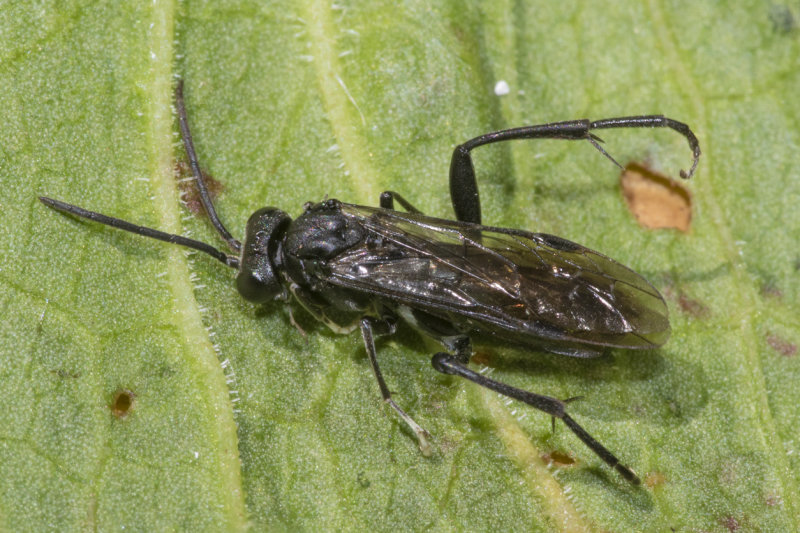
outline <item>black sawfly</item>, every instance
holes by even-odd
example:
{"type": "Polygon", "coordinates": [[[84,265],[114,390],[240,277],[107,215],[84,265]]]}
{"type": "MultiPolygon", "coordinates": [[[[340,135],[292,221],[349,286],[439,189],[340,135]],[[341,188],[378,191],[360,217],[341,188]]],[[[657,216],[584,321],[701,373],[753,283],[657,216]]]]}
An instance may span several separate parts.
{"type": "Polygon", "coordinates": [[[144,227],[45,197],[39,199],[50,208],[145,236],[203,251],[238,271],[235,285],[244,298],[256,304],[293,297],[311,314],[340,334],[359,329],[383,398],[416,435],[423,455],[431,454],[430,435],[394,402],[378,365],[373,336],[393,334],[400,319],[442,343],[445,350],[432,356],[432,366],[441,373],[455,375],[524,403],[562,420],[569,429],[605,462],[633,484],[640,483],[639,476],[566,414],[567,402],[509,386],[468,369],[473,337],[576,357],[596,357],[609,348],[652,349],[665,343],[670,333],[667,306],[659,292],[639,274],[601,254],[557,236],[482,225],[477,184],[470,151],[484,144],[519,139],[559,139],[588,141],[614,163],[621,167],[601,146],[593,130],[640,127],[673,129],[686,138],[693,153],[692,167],[680,175],[688,180],[696,169],[700,154],[699,142],[686,124],[658,115],[623,117],[595,121],[579,120],[524,127],[488,133],[455,147],[450,166],[450,190],[456,221],[425,216],[395,191],[382,192],[378,208],[348,204],[332,199],[306,204],[304,213],[293,221],[283,210],[268,206],[257,211],[248,220],[243,244],[232,236],[221,222],[211,201],[194,148],[183,97],[182,82],[177,82],[176,107],[183,141],[199,194],[210,221],[234,254],[230,255],[206,243],[144,227]],[[394,210],[395,200],[405,211],[394,210]]]}

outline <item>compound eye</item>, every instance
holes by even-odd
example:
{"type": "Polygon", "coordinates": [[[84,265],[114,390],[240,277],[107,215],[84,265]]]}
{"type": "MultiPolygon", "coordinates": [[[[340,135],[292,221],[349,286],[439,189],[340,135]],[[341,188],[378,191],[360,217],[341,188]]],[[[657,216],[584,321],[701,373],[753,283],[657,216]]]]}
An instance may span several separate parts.
{"type": "Polygon", "coordinates": [[[278,244],[291,220],[286,213],[278,209],[270,207],[265,207],[255,212],[248,221],[243,245],[240,269],[236,279],[237,289],[244,298],[253,303],[264,303],[275,298],[282,292],[282,285],[275,269],[275,254],[278,248],[278,244]]]}

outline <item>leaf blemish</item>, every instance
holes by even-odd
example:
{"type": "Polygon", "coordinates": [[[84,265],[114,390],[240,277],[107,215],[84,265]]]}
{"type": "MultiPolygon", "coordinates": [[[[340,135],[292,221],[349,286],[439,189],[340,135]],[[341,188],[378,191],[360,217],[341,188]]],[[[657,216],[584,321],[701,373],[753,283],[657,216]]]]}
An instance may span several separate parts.
{"type": "Polygon", "coordinates": [[[776,5],[771,5],[769,12],[769,19],[772,24],[773,29],[776,33],[785,35],[791,33],[798,28],[798,24],[797,20],[789,6],[781,4],[776,5]]]}
{"type": "MultiPolygon", "coordinates": [[[[189,211],[198,216],[206,215],[197,188],[194,184],[194,178],[189,164],[186,161],[180,160],[175,163],[173,171],[179,187],[181,200],[189,211]]],[[[212,201],[214,201],[224,189],[223,184],[204,171],[201,171],[212,201]]]]}
{"type": "Polygon", "coordinates": [[[367,478],[364,472],[359,472],[357,475],[357,481],[359,484],[361,488],[368,488],[371,484],[370,480],[367,478]]]}
{"type": "Polygon", "coordinates": [[[117,418],[123,418],[127,416],[133,407],[135,395],[132,391],[125,389],[120,389],[115,394],[111,405],[109,406],[113,415],[117,418]]]}
{"type": "Polygon", "coordinates": [[[543,454],[541,457],[544,462],[550,464],[557,466],[572,466],[576,463],[576,459],[570,455],[566,453],[559,451],[555,450],[551,452],[543,454]]]}
{"type": "Polygon", "coordinates": [[[652,472],[645,475],[644,483],[647,487],[652,488],[660,486],[666,483],[666,477],[663,473],[659,472],[652,472]]]}
{"type": "Polygon", "coordinates": [[[476,350],[471,357],[471,361],[476,364],[484,366],[491,366],[492,359],[490,353],[483,351],[476,350]]]}
{"type": "Polygon", "coordinates": [[[739,521],[733,516],[728,516],[720,519],[720,524],[727,529],[732,532],[739,531],[740,527],[739,521]]]}
{"type": "Polygon", "coordinates": [[[620,177],[620,184],[628,208],[641,226],[650,229],[666,229],[671,228],[686,232],[690,231],[692,215],[691,197],[687,189],[676,181],[655,171],[643,164],[631,162],[625,168],[620,177]]]}
{"type": "Polygon", "coordinates": [[[66,370],[62,369],[51,369],[50,372],[56,375],[60,378],[64,379],[68,378],[75,379],[80,378],[81,374],[77,372],[70,372],[66,370]]]}
{"type": "Polygon", "coordinates": [[[798,348],[797,344],[791,342],[773,333],[767,333],[766,340],[769,346],[781,355],[785,357],[793,357],[797,354],[798,348]]]}
{"type": "Polygon", "coordinates": [[[682,311],[695,318],[707,318],[710,312],[708,307],[698,300],[692,298],[681,292],[678,296],[678,304],[682,311]]]}

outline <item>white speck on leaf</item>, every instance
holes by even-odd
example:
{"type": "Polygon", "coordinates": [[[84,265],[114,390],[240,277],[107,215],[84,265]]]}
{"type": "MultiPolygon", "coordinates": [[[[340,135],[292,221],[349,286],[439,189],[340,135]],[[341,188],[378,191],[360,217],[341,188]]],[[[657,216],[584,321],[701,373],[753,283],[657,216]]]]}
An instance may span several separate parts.
{"type": "Polygon", "coordinates": [[[504,80],[499,80],[495,85],[494,89],[495,95],[499,96],[503,96],[509,94],[510,90],[508,83],[504,80]]]}

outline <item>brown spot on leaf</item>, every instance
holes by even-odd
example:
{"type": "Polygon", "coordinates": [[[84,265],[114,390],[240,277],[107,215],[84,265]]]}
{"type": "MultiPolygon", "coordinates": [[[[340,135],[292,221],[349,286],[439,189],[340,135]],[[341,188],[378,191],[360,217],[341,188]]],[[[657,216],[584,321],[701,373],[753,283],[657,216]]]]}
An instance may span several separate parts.
{"type": "Polygon", "coordinates": [[[110,406],[113,415],[118,418],[123,418],[128,415],[133,406],[135,395],[132,391],[125,389],[120,389],[115,394],[112,402],[110,406]]]}
{"type": "Polygon", "coordinates": [[[794,343],[790,342],[776,334],[772,333],[768,333],[766,337],[768,345],[781,355],[785,357],[793,357],[797,354],[798,346],[794,343]]]}
{"type": "Polygon", "coordinates": [[[664,474],[660,472],[650,472],[645,476],[644,481],[644,485],[650,488],[658,487],[666,483],[666,478],[664,474]]]}
{"type": "Polygon", "coordinates": [[[483,351],[475,351],[472,356],[471,359],[472,362],[479,365],[490,366],[492,361],[491,354],[487,352],[483,351]]]}
{"type": "Polygon", "coordinates": [[[720,520],[720,524],[727,529],[732,532],[739,531],[740,527],[739,521],[734,517],[730,516],[726,516],[728,517],[724,517],[720,520]]]}
{"type": "Polygon", "coordinates": [[[563,452],[557,450],[551,451],[553,452],[543,454],[541,457],[546,463],[551,463],[557,466],[571,466],[576,463],[576,459],[572,456],[563,452]]]}
{"type": "MultiPolygon", "coordinates": [[[[174,169],[174,173],[180,191],[181,199],[189,210],[195,215],[206,215],[205,210],[202,204],[189,163],[185,161],[176,161],[174,169]]],[[[212,201],[214,201],[224,188],[222,184],[204,171],[200,170],[212,201]]]]}
{"type": "Polygon", "coordinates": [[[650,229],[673,228],[687,233],[691,226],[692,211],[691,204],[691,197],[687,189],[674,180],[656,172],[644,165],[636,163],[629,163],[621,175],[620,182],[625,200],[629,209],[641,226],[650,229]]]}
{"type": "Polygon", "coordinates": [[[710,312],[707,306],[698,300],[689,297],[685,293],[681,292],[678,296],[678,304],[682,311],[695,318],[707,318],[710,312]]]}
{"type": "Polygon", "coordinates": [[[695,318],[707,318],[710,314],[710,309],[700,301],[689,296],[682,290],[676,287],[674,280],[667,278],[666,283],[661,292],[666,299],[676,302],[680,309],[685,313],[695,318]]]}

